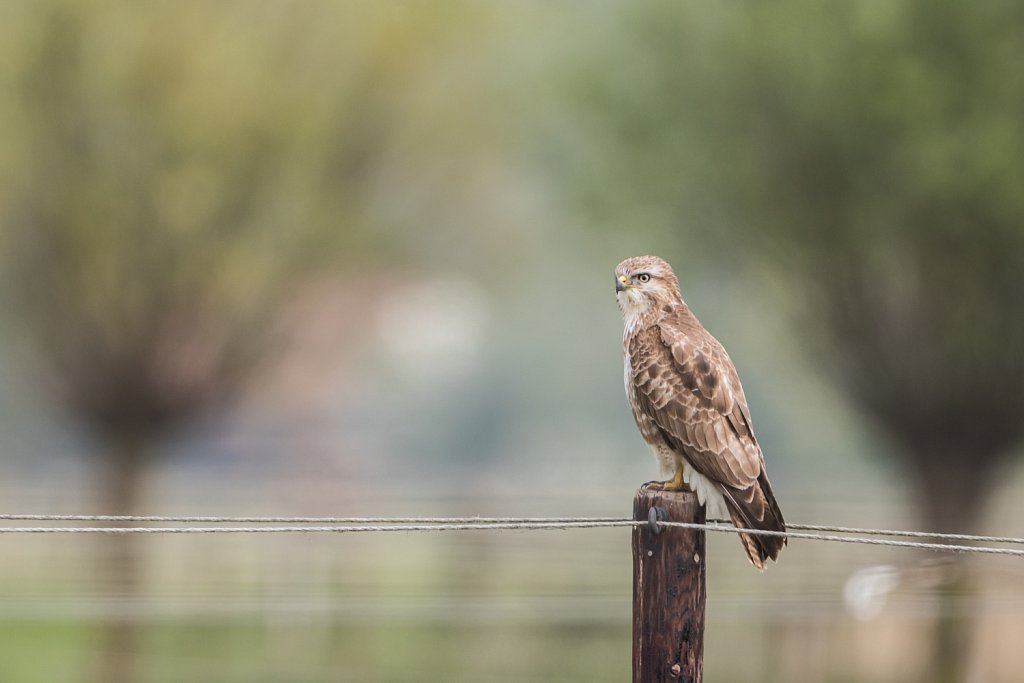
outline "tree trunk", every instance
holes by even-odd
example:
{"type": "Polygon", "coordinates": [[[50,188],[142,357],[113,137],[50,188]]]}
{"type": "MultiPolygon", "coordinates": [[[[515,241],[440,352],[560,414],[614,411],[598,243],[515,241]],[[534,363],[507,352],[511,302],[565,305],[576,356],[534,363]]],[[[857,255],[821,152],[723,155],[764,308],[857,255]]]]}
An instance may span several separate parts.
{"type": "MultiPolygon", "coordinates": [[[[916,485],[924,530],[953,533],[975,533],[991,488],[991,481],[988,468],[995,458],[966,457],[967,453],[947,453],[932,448],[914,455],[912,475],[916,485]]],[[[930,666],[923,680],[929,683],[962,683],[967,675],[972,635],[977,625],[966,601],[973,583],[966,555],[949,554],[939,584],[935,587],[937,612],[933,626],[930,666]]]]}
{"type": "MultiPolygon", "coordinates": [[[[139,548],[138,537],[132,534],[112,534],[99,537],[97,569],[112,609],[106,621],[102,622],[99,641],[97,683],[136,683],[140,636],[135,610],[135,598],[139,595],[140,577],[139,548]]],[[[135,515],[143,493],[145,474],[149,461],[149,439],[130,436],[122,436],[112,439],[101,465],[99,486],[101,510],[110,515],[135,515]]],[[[114,526],[125,526],[121,522],[114,526]]]]}

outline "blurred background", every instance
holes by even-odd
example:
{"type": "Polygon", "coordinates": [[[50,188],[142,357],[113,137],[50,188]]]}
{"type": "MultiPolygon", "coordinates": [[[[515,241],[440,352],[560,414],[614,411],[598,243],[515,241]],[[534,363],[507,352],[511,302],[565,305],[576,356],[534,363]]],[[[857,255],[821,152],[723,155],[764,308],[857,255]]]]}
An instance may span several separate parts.
{"type": "MultiPolygon", "coordinates": [[[[611,271],[623,257],[654,252],[673,263],[687,301],[738,365],[778,497],[790,522],[1024,535],[1024,79],[1024,7],[1020,3],[868,0],[854,3],[516,2],[50,2],[0,4],[0,512],[222,515],[629,515],[634,489],[657,471],[633,425],[621,386],[621,325],[611,271]]],[[[412,535],[0,536],[0,681],[9,682],[627,681],[630,673],[630,536],[626,529],[412,535]]],[[[797,682],[1018,681],[1024,664],[1024,563],[1009,557],[953,558],[898,549],[795,541],[764,575],[751,570],[734,537],[711,537],[705,667],[708,680],[797,682]]]]}

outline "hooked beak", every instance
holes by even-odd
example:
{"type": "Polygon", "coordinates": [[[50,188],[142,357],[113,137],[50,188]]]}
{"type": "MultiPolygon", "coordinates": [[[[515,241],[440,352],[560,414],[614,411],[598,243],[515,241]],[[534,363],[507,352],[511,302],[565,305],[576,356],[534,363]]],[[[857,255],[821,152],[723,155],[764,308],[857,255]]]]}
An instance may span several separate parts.
{"type": "Polygon", "coordinates": [[[626,275],[617,276],[616,280],[615,289],[616,293],[622,292],[628,288],[626,275]]]}

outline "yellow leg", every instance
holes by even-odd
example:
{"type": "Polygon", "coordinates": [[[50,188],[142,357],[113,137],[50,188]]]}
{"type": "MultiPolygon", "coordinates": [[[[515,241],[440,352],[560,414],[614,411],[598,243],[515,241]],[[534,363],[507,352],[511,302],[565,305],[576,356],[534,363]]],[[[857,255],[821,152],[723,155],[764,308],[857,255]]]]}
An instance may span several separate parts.
{"type": "Polygon", "coordinates": [[[685,482],[683,478],[683,470],[682,463],[677,460],[674,474],[671,479],[664,481],[653,481],[645,483],[642,488],[653,490],[678,491],[691,490],[685,482]]]}

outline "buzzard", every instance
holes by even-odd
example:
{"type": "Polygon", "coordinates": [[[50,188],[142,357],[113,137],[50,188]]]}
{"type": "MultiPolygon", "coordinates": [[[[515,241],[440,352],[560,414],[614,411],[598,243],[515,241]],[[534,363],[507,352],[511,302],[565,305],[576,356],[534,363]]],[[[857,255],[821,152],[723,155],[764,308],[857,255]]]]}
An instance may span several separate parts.
{"type": "MultiPolygon", "coordinates": [[[[730,518],[736,527],[784,532],[786,526],[765,471],[764,457],[753,432],[750,415],[737,372],[724,348],[700,323],[681,297],[678,281],[668,263],[656,256],[640,256],[623,260],[615,269],[616,297],[625,322],[623,339],[625,388],[637,427],[666,474],[673,474],[670,480],[650,482],[644,487],[677,491],[687,487],[696,493],[709,518],[730,518]]],[[[763,569],[768,559],[776,560],[786,541],[785,537],[739,534],[747,555],[755,567],[763,569]]]]}

